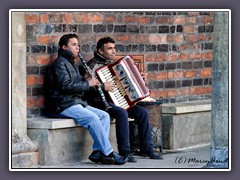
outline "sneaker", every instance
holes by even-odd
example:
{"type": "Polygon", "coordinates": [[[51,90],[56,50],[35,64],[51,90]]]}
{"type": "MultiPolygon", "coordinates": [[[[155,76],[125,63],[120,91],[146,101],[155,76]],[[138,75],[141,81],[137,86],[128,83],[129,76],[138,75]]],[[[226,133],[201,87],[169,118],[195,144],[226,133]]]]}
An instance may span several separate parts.
{"type": "Polygon", "coordinates": [[[122,153],[120,154],[128,159],[127,163],[128,162],[132,162],[136,163],[137,161],[131,153],[122,153]]]}

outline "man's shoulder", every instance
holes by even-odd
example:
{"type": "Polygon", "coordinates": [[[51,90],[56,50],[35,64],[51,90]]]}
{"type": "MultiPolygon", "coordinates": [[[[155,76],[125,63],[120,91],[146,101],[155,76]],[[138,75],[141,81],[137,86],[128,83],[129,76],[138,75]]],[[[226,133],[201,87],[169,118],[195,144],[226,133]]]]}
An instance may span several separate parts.
{"type": "Polygon", "coordinates": [[[98,60],[94,57],[88,61],[87,64],[91,69],[95,66],[95,63],[96,65],[98,60]]]}

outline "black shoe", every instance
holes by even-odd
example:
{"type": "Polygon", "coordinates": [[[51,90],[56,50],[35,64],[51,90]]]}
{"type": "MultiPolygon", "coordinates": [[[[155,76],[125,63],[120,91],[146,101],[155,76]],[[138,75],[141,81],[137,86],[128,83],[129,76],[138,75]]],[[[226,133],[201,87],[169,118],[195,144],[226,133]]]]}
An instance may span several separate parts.
{"type": "Polygon", "coordinates": [[[104,164],[114,164],[115,162],[114,158],[106,156],[100,151],[98,150],[94,150],[96,151],[93,151],[89,157],[89,161],[90,160],[93,162],[98,163],[100,162],[104,164]]]}
{"type": "Polygon", "coordinates": [[[93,162],[97,162],[95,163],[101,162],[102,154],[99,150],[94,150],[96,151],[93,151],[89,157],[87,158],[93,162]]]}
{"type": "Polygon", "coordinates": [[[132,162],[136,163],[137,161],[130,152],[128,153],[120,153],[120,155],[128,159],[127,163],[128,162],[132,162]]]}
{"type": "Polygon", "coordinates": [[[118,154],[114,151],[109,155],[108,156],[112,157],[115,161],[114,165],[115,164],[118,165],[122,165],[126,163],[128,160],[129,159],[118,154]]]}
{"type": "Polygon", "coordinates": [[[142,154],[145,156],[147,156],[151,159],[157,159],[162,160],[163,158],[163,157],[162,153],[157,153],[153,151],[148,152],[142,154]]]}

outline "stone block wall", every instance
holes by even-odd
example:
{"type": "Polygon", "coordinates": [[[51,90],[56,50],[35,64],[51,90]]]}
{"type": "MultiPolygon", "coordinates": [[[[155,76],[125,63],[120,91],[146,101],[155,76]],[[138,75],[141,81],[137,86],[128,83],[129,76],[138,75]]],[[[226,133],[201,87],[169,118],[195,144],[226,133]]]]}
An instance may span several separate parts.
{"type": "Polygon", "coordinates": [[[93,55],[98,39],[105,36],[112,36],[116,41],[117,55],[135,55],[144,54],[145,59],[144,64],[144,69],[148,74],[149,87],[152,93],[152,97],[157,99],[162,96],[165,103],[169,103],[193,101],[211,99],[212,85],[212,63],[213,57],[212,53],[214,12],[165,12],[157,11],[145,12],[115,11],[111,12],[78,10],[70,12],[58,11],[53,12],[47,11],[30,11],[26,13],[27,45],[27,57],[26,61],[27,65],[27,117],[32,117],[41,116],[44,106],[43,86],[44,82],[44,71],[46,67],[57,55],[58,41],[61,36],[66,33],[75,33],[79,35],[80,39],[81,51],[85,59],[89,60],[93,55]]]}

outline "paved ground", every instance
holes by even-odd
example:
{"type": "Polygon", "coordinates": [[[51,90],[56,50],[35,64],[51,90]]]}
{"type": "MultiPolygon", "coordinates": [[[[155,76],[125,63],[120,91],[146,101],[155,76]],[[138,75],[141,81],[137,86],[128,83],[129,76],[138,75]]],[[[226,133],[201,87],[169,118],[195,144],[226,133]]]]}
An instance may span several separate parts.
{"type": "Polygon", "coordinates": [[[87,160],[80,162],[69,164],[64,164],[57,166],[50,166],[40,167],[38,168],[49,169],[75,170],[78,171],[80,170],[85,171],[92,171],[96,170],[98,171],[102,170],[125,171],[138,171],[136,170],[143,171],[151,170],[158,171],[164,171],[168,169],[180,170],[185,169],[198,169],[203,170],[203,166],[205,166],[210,159],[210,147],[208,144],[207,146],[175,151],[163,150],[164,160],[151,160],[151,159],[139,156],[135,156],[137,160],[137,163],[127,163],[123,165],[104,165],[100,163],[92,163],[91,161],[87,160]]]}

